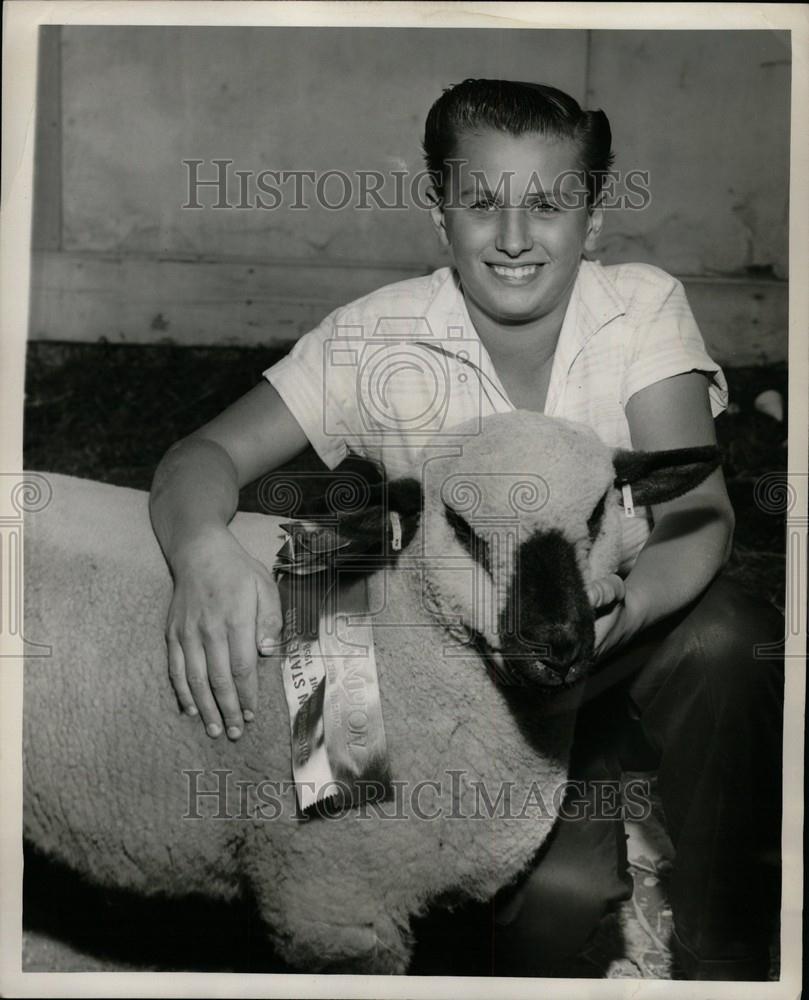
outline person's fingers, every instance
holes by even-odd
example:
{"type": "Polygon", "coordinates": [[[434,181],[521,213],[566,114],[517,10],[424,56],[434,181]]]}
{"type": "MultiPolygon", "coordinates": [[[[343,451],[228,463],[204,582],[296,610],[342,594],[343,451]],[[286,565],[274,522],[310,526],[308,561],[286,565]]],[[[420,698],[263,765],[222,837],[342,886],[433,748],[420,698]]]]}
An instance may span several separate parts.
{"type": "Polygon", "coordinates": [[[607,601],[608,597],[608,586],[604,578],[600,578],[591,582],[588,588],[588,597],[592,606],[596,608],[602,607],[607,601]]]}
{"type": "Polygon", "coordinates": [[[603,653],[610,644],[609,639],[620,610],[616,608],[596,618],[594,624],[594,651],[597,656],[603,653]]]}
{"type": "Polygon", "coordinates": [[[280,597],[277,586],[271,581],[259,580],[257,584],[257,609],[256,632],[256,645],[261,655],[266,656],[272,655],[277,652],[281,642],[282,620],[280,597]]]}
{"type": "Polygon", "coordinates": [[[232,675],[227,634],[224,628],[220,631],[203,631],[203,640],[208,667],[208,676],[210,687],[223,718],[227,734],[232,739],[238,738],[243,732],[244,722],[239,703],[239,699],[232,675]]]}
{"type": "Polygon", "coordinates": [[[174,631],[167,633],[166,638],[168,656],[169,676],[182,711],[191,716],[199,715],[186,675],[185,660],[181,644],[174,631]]]}
{"type": "Polygon", "coordinates": [[[257,656],[252,624],[230,629],[228,635],[231,671],[244,720],[249,722],[254,720],[257,706],[257,679],[256,660],[257,656]]]}
{"type": "Polygon", "coordinates": [[[183,635],[182,645],[185,660],[187,680],[208,735],[214,738],[222,733],[222,720],[209,683],[206,654],[200,638],[196,630],[190,629],[183,635]]]}
{"type": "Polygon", "coordinates": [[[589,601],[594,608],[602,607],[623,600],[625,596],[625,585],[623,580],[618,574],[611,574],[591,582],[588,587],[587,594],[589,601]]]}

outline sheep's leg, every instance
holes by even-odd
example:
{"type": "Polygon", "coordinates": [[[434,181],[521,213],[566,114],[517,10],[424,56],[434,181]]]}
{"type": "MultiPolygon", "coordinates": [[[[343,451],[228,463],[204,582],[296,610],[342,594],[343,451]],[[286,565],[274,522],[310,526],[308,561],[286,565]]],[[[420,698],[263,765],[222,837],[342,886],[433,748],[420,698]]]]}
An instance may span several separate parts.
{"type": "Polygon", "coordinates": [[[398,924],[380,904],[371,910],[366,905],[360,917],[356,910],[355,886],[345,888],[344,906],[340,909],[301,905],[300,894],[289,879],[280,884],[253,886],[253,892],[274,947],[290,965],[301,971],[314,972],[370,974],[406,974],[412,952],[412,939],[407,924],[398,924]]]}

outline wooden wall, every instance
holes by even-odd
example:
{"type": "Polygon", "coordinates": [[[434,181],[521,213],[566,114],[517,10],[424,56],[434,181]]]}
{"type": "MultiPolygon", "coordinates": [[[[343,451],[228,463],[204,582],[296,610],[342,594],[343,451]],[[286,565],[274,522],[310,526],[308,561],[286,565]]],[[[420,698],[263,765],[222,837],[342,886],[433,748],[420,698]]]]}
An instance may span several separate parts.
{"type": "MultiPolygon", "coordinates": [[[[650,262],[682,277],[709,346],[722,363],[743,364],[784,359],[787,353],[787,256],[790,44],[786,32],[668,32],[439,29],[63,27],[41,29],[31,338],[144,343],[169,339],[186,344],[268,343],[295,339],[336,306],[386,283],[427,271],[446,262],[422,209],[328,209],[307,194],[308,209],[294,209],[289,196],[277,209],[214,209],[215,190],[200,193],[201,210],[187,208],[188,159],[203,160],[199,177],[215,177],[214,159],[231,159],[228,198],[235,207],[241,198],[236,170],[332,170],[418,173],[424,115],[441,89],[470,75],[549,81],[611,116],[618,169],[648,171],[652,202],[642,211],[612,210],[608,215],[601,260],[650,262]]],[[[334,203],[343,191],[335,180],[323,190],[334,203]]],[[[381,195],[393,201],[393,179],[381,195]]]]}

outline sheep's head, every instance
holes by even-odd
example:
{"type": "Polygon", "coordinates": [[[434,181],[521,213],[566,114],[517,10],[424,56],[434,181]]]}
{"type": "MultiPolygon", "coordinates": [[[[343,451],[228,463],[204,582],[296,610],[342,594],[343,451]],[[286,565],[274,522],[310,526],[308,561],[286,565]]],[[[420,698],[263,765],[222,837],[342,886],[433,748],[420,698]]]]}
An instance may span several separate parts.
{"type": "Polygon", "coordinates": [[[588,582],[618,569],[621,552],[621,483],[630,483],[637,506],[659,503],[683,494],[701,482],[719,462],[715,447],[648,453],[609,449],[588,427],[530,412],[518,411],[486,417],[479,433],[466,435],[454,453],[426,459],[421,487],[411,480],[391,484],[389,505],[407,515],[405,539],[411,555],[422,561],[425,602],[451,630],[468,635],[514,678],[531,685],[557,688],[575,683],[585,675],[593,654],[594,616],[586,592],[588,582]],[[424,513],[417,531],[413,514],[423,500],[424,513]]]}
{"type": "Polygon", "coordinates": [[[580,678],[593,650],[593,615],[585,590],[588,581],[618,568],[621,541],[620,510],[612,452],[585,427],[527,412],[494,415],[483,422],[480,434],[465,438],[457,456],[435,458],[425,466],[422,535],[426,590],[442,615],[459,622],[518,678],[554,687],[580,678]]]}

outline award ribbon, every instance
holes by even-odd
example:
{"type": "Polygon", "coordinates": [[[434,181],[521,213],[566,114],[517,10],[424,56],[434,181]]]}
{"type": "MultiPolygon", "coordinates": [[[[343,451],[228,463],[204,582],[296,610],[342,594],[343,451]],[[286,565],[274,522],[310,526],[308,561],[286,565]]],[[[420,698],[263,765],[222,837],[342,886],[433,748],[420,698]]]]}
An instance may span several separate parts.
{"type": "Polygon", "coordinates": [[[282,673],[290,720],[293,774],[299,806],[303,812],[323,802],[331,807],[356,805],[372,794],[375,801],[382,801],[389,791],[389,769],[365,577],[346,572],[350,558],[358,554],[351,541],[341,541],[337,532],[329,526],[311,528],[295,522],[281,525],[288,536],[278,554],[275,567],[284,617],[283,639],[285,644],[282,673]]]}

